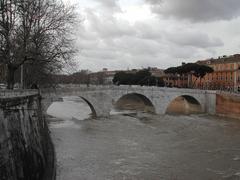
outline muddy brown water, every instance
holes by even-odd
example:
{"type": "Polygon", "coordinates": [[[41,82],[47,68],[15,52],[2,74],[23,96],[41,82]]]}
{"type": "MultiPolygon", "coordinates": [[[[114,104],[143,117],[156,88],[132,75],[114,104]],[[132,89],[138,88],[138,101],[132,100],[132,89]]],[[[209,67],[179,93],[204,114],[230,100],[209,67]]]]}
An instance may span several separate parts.
{"type": "MultiPolygon", "coordinates": [[[[78,120],[82,118],[64,118],[66,119],[52,118],[49,119],[50,123],[51,133],[55,146],[57,154],[57,179],[60,180],[158,180],[164,179],[168,180],[197,180],[240,179],[240,121],[204,115],[189,115],[191,116],[179,115],[175,116],[167,115],[162,116],[142,113],[126,112],[122,114],[115,113],[108,118],[78,120]]],[[[64,107],[66,112],[66,105],[64,107]]]]}

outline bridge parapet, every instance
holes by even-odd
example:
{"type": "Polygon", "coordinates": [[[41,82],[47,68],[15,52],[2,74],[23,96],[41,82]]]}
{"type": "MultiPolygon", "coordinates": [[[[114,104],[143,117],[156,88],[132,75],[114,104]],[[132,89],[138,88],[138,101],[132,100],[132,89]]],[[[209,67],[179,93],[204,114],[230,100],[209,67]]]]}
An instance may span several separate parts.
{"type": "Polygon", "coordinates": [[[1,90],[0,93],[0,99],[13,98],[21,97],[25,97],[37,95],[39,94],[38,90],[32,89],[20,89],[18,90],[1,90]]]}
{"type": "Polygon", "coordinates": [[[179,93],[180,92],[186,93],[203,94],[207,94],[205,93],[212,94],[216,94],[216,91],[210,90],[189,89],[185,88],[169,88],[165,87],[147,86],[128,85],[122,85],[118,86],[114,85],[98,85],[100,86],[94,85],[87,86],[85,85],[64,85],[60,86],[60,87],[53,89],[54,88],[44,89],[40,92],[45,93],[50,93],[54,92],[56,93],[59,91],[64,92],[75,91],[79,91],[83,92],[88,91],[103,91],[108,90],[127,91],[129,90],[134,91],[141,91],[139,90],[146,91],[144,90],[151,91],[160,91],[175,92],[179,93]]]}
{"type": "Polygon", "coordinates": [[[122,86],[112,86],[113,89],[120,90],[145,90],[160,91],[175,92],[180,93],[178,92],[186,93],[203,94],[207,94],[205,93],[212,94],[216,94],[216,91],[210,90],[191,89],[189,88],[172,88],[164,87],[148,86],[130,86],[122,85],[124,86],[120,85],[122,86]]]}

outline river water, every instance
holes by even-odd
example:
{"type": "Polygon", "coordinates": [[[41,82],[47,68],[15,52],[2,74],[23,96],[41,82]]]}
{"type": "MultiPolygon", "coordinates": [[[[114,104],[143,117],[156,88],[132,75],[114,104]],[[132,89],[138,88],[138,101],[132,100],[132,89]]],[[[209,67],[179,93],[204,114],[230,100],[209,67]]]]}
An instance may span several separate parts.
{"type": "Polygon", "coordinates": [[[57,156],[57,180],[163,180],[211,180],[228,179],[226,180],[240,179],[240,121],[204,115],[176,116],[164,115],[165,116],[131,112],[118,113],[115,110],[109,118],[91,119],[89,107],[80,99],[75,97],[66,97],[63,102],[55,102],[48,110],[48,114],[52,116],[49,120],[50,124],[51,134],[55,145],[57,156]]]}

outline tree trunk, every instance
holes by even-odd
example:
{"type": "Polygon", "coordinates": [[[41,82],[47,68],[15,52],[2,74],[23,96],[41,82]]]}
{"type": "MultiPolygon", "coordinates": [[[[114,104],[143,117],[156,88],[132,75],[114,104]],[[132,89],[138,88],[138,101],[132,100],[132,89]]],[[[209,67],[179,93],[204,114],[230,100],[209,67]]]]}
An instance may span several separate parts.
{"type": "Polygon", "coordinates": [[[201,83],[202,83],[201,80],[202,78],[200,76],[200,89],[203,89],[203,87],[201,83]]]}
{"type": "Polygon", "coordinates": [[[192,88],[194,88],[196,81],[200,78],[196,78],[194,82],[193,83],[192,88]]]}
{"type": "Polygon", "coordinates": [[[8,69],[7,74],[7,89],[13,89],[14,88],[15,78],[14,79],[15,72],[17,68],[13,65],[12,64],[8,64],[7,67],[7,71],[8,69]]]}

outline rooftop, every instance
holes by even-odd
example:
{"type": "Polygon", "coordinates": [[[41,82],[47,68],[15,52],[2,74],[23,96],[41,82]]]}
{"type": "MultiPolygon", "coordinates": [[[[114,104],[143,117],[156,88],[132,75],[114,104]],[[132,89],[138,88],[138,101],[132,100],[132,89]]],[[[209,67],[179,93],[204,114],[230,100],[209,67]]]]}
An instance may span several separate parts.
{"type": "Polygon", "coordinates": [[[240,64],[240,54],[234,54],[236,55],[226,56],[218,57],[217,59],[211,58],[212,59],[200,60],[196,62],[199,64],[221,64],[232,63],[239,62],[240,64]]]}

